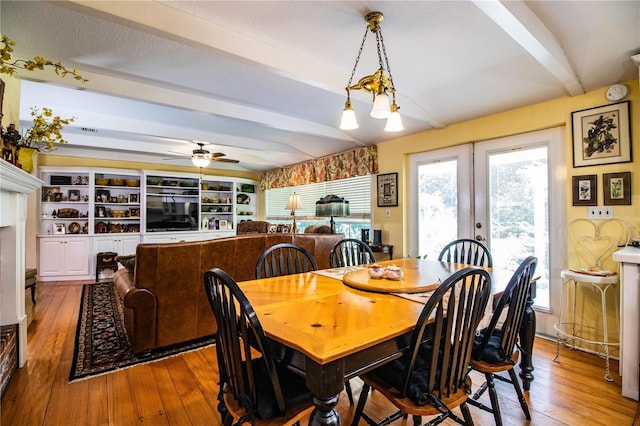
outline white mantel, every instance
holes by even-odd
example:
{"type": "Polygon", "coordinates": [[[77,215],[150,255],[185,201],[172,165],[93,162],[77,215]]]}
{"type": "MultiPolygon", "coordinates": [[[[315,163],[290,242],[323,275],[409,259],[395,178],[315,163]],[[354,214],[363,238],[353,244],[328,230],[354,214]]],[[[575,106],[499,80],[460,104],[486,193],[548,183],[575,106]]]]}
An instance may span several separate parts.
{"type": "Polygon", "coordinates": [[[0,160],[0,325],[18,324],[18,337],[19,341],[18,356],[19,367],[22,367],[26,361],[27,318],[25,313],[24,288],[25,260],[25,244],[27,209],[27,201],[28,195],[42,186],[43,182],[31,175],[3,160],[0,160]]]}

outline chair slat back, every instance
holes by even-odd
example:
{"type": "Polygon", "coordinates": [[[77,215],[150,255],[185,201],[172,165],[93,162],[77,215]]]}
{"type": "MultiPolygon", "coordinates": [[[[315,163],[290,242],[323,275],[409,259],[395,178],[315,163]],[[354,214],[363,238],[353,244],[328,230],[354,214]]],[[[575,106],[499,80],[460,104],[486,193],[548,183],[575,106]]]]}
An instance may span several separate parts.
{"type": "Polygon", "coordinates": [[[370,247],[365,243],[357,239],[345,239],[338,242],[333,248],[330,253],[329,258],[330,267],[335,268],[340,267],[344,267],[375,263],[376,259],[370,247]]]}
{"type": "Polygon", "coordinates": [[[285,413],[285,403],[271,350],[263,329],[252,306],[235,281],[227,274],[217,267],[206,272],[204,278],[205,291],[217,322],[216,346],[220,376],[220,388],[229,390],[238,404],[246,409],[249,417],[254,416],[257,406],[258,396],[256,386],[256,366],[255,359],[263,360],[280,412],[285,413]]]}
{"type": "Polygon", "coordinates": [[[305,272],[314,271],[318,269],[317,263],[311,254],[304,248],[295,244],[289,243],[282,243],[273,246],[266,250],[261,256],[256,265],[256,278],[259,279],[305,272]]]}
{"type": "Polygon", "coordinates": [[[478,266],[493,267],[493,263],[492,256],[488,248],[480,242],[472,239],[458,239],[447,244],[441,251],[438,258],[439,261],[443,261],[456,263],[460,263],[478,266]]]}
{"type": "Polygon", "coordinates": [[[493,335],[496,328],[500,327],[502,331],[502,335],[498,352],[503,361],[510,362],[514,351],[525,312],[528,295],[529,295],[533,276],[537,265],[537,258],[533,256],[528,256],[520,265],[510,280],[495,309],[480,345],[475,352],[474,357],[480,359],[488,344],[491,336],[493,335]],[[503,315],[505,309],[507,310],[505,315],[503,315]]]}
{"type": "Polygon", "coordinates": [[[438,401],[451,395],[467,385],[468,364],[470,360],[474,335],[489,298],[491,285],[489,273],[485,270],[474,267],[469,267],[458,271],[446,279],[438,288],[430,298],[423,309],[411,337],[409,351],[405,352],[402,397],[407,396],[412,380],[420,366],[418,360],[428,359],[428,378],[426,384],[428,391],[427,397],[438,405],[438,401]]]}

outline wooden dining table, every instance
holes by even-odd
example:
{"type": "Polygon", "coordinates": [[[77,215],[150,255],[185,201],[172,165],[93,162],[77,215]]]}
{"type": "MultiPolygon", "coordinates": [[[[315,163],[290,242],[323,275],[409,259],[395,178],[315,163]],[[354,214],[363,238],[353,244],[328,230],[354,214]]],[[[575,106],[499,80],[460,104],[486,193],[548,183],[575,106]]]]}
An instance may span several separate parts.
{"type": "MultiPolygon", "coordinates": [[[[340,417],[335,409],[345,381],[397,358],[407,349],[405,337],[412,331],[429,295],[417,292],[431,290],[456,271],[469,265],[419,259],[402,258],[391,261],[377,262],[383,266],[396,265],[404,269],[404,278],[398,281],[384,279],[370,280],[371,288],[367,287],[367,277],[356,268],[326,270],[240,282],[240,286],[254,308],[267,336],[288,361],[291,369],[305,377],[306,385],[313,395],[315,407],[310,419],[309,425],[340,425],[340,417]]],[[[530,374],[529,383],[533,378],[530,357],[535,329],[535,316],[524,321],[521,333],[521,345],[528,364],[521,364],[522,371],[530,374]]],[[[489,270],[492,276],[492,295],[499,295],[510,279],[511,272],[489,270]]]]}

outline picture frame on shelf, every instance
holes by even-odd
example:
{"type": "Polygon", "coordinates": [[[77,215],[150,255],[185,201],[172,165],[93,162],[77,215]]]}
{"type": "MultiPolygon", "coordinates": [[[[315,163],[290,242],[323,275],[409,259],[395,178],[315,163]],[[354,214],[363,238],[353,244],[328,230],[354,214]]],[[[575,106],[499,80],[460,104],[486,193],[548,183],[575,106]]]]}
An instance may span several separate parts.
{"type": "Polygon", "coordinates": [[[103,206],[96,206],[95,215],[96,217],[101,218],[106,218],[107,216],[106,208],[103,206]]]}
{"type": "Polygon", "coordinates": [[[398,185],[397,187],[398,172],[382,174],[377,174],[377,207],[394,207],[398,206],[398,185]]]}
{"type": "Polygon", "coordinates": [[[96,190],[96,202],[100,202],[105,203],[109,202],[110,198],[110,190],[106,190],[98,189],[100,190],[96,190]]]}
{"type": "Polygon", "coordinates": [[[62,192],[57,192],[53,194],[55,195],[54,196],[53,201],[56,202],[62,202],[63,200],[63,196],[62,192]]]}
{"type": "Polygon", "coordinates": [[[43,186],[42,189],[42,202],[53,202],[55,197],[55,194],[60,192],[60,187],[58,186],[43,186]]]}
{"type": "Polygon", "coordinates": [[[276,233],[277,231],[277,225],[269,225],[268,232],[269,234],[276,233]]]}
{"type": "Polygon", "coordinates": [[[629,117],[629,101],[625,101],[593,108],[572,112],[573,150],[573,167],[579,167],[628,162],[632,162],[629,117]]]}
{"type": "Polygon", "coordinates": [[[52,233],[58,235],[65,234],[65,225],[62,223],[55,223],[53,224],[52,225],[52,229],[53,227],[52,233]]]}
{"type": "Polygon", "coordinates": [[[631,205],[631,172],[620,172],[618,173],[607,173],[603,174],[603,183],[604,205],[631,205]]]}
{"type": "Polygon", "coordinates": [[[227,230],[228,228],[228,221],[226,220],[219,220],[219,229],[222,230],[227,230]]]}
{"type": "Polygon", "coordinates": [[[129,194],[128,202],[132,204],[136,204],[139,203],[139,194],[137,193],[133,193],[129,194]]]}
{"type": "Polygon", "coordinates": [[[80,190],[73,189],[69,189],[71,190],[68,190],[68,201],[73,202],[79,202],[80,200],[80,190]]]}
{"type": "Polygon", "coordinates": [[[134,218],[136,218],[140,216],[140,209],[136,207],[137,208],[129,208],[129,217],[134,218]]]}
{"type": "Polygon", "coordinates": [[[597,175],[581,175],[581,176],[572,176],[572,184],[573,206],[597,206],[597,175]]]}

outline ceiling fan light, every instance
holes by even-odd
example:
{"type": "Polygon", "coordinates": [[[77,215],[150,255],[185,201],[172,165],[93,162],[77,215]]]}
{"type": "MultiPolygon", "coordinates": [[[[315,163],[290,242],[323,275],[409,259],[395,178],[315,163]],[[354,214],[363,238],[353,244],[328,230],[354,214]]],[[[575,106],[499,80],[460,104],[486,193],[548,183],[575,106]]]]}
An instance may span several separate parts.
{"type": "Polygon", "coordinates": [[[379,119],[384,119],[389,117],[391,113],[389,106],[389,99],[385,92],[378,94],[374,95],[374,100],[373,107],[370,113],[371,117],[379,119]]]}
{"type": "Polygon", "coordinates": [[[197,154],[192,156],[192,163],[197,167],[203,168],[208,166],[210,163],[210,156],[209,156],[205,154],[197,154]]]}
{"type": "Polygon", "coordinates": [[[391,132],[396,132],[404,130],[404,128],[400,114],[399,114],[397,105],[394,102],[391,107],[391,112],[387,120],[386,127],[385,125],[384,131],[391,132]]]}
{"type": "Polygon", "coordinates": [[[339,128],[342,130],[350,130],[357,129],[359,126],[350,100],[346,100],[345,107],[343,111],[341,122],[339,128]]]}

